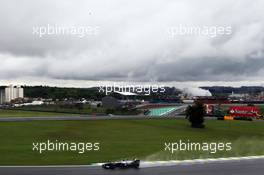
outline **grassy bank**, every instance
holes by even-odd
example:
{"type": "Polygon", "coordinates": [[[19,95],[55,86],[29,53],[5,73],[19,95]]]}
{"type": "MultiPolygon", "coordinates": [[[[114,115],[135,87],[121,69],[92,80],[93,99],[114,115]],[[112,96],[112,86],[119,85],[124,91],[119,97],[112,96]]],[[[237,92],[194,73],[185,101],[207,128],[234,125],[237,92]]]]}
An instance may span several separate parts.
{"type": "Polygon", "coordinates": [[[98,115],[112,114],[119,115],[136,115],[140,113],[141,112],[136,110],[120,109],[107,109],[103,107],[99,107],[93,108],[89,105],[87,104],[83,105],[82,104],[80,108],[76,107],[78,106],[66,105],[51,105],[31,106],[27,106],[19,107],[15,108],[15,110],[26,111],[44,112],[59,113],[72,114],[91,115],[95,114],[98,115]]]}
{"type": "Polygon", "coordinates": [[[92,108],[88,105],[82,105],[81,108],[77,108],[79,107],[68,105],[70,106],[64,105],[42,105],[38,106],[28,106],[18,107],[17,109],[24,111],[31,111],[46,112],[63,113],[80,114],[86,114],[101,113],[105,113],[105,109],[101,107],[96,108],[92,108]]]}
{"type": "MultiPolygon", "coordinates": [[[[71,116],[75,114],[69,114],[53,112],[48,112],[32,111],[28,111],[16,110],[12,110],[0,109],[0,117],[37,117],[46,116],[44,117],[53,116],[63,116],[67,115],[65,116],[71,116]]],[[[77,115],[76,113],[75,115],[77,115]]]]}
{"type": "Polygon", "coordinates": [[[87,164],[112,160],[117,160],[136,157],[147,160],[193,159],[196,158],[220,157],[256,155],[264,154],[264,122],[221,121],[206,121],[206,129],[194,129],[189,127],[189,123],[185,120],[163,119],[154,119],[152,120],[136,120],[84,121],[45,121],[23,122],[0,122],[0,137],[1,141],[0,148],[0,165],[37,165],[72,164],[87,164]],[[100,142],[100,151],[87,152],[83,154],[79,154],[76,152],[45,152],[41,154],[32,151],[32,142],[42,142],[48,140],[54,141],[57,140],[63,142],[100,142]],[[232,151],[220,151],[214,154],[208,152],[190,151],[170,153],[164,150],[164,142],[176,142],[183,140],[193,142],[232,142],[232,151]]]}

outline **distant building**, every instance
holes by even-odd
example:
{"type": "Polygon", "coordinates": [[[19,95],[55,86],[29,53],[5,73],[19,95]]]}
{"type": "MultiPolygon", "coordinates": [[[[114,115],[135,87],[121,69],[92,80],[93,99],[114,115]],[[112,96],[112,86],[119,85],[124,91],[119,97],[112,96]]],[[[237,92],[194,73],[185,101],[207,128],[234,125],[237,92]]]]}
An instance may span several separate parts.
{"type": "Polygon", "coordinates": [[[13,100],[19,98],[24,98],[24,89],[22,87],[18,86],[15,86],[12,85],[5,87],[1,89],[0,90],[0,104],[6,103],[10,103],[13,100]]]}
{"type": "Polygon", "coordinates": [[[92,108],[96,108],[102,106],[102,102],[100,101],[93,101],[89,102],[89,103],[91,107],[92,108]]]}
{"type": "Polygon", "coordinates": [[[241,94],[232,92],[228,97],[233,98],[242,98],[250,95],[246,94],[241,94]]]}
{"type": "Polygon", "coordinates": [[[230,102],[227,97],[221,97],[205,96],[200,96],[196,98],[195,101],[196,102],[200,102],[204,104],[229,104],[230,102]]]}
{"type": "Polygon", "coordinates": [[[28,106],[37,106],[42,105],[45,103],[43,101],[37,100],[39,101],[34,101],[30,103],[24,103],[18,104],[14,104],[15,107],[28,106]]]}
{"type": "Polygon", "coordinates": [[[6,103],[5,102],[5,90],[4,89],[0,89],[0,104],[6,103]]]}

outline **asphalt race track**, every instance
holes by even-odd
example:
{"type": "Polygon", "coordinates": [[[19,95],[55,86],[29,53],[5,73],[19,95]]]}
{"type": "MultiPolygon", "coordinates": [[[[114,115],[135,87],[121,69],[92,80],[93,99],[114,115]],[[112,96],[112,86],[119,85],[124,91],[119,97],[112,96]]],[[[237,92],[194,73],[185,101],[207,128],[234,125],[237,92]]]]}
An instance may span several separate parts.
{"type": "Polygon", "coordinates": [[[3,175],[109,175],[107,174],[114,175],[264,175],[264,159],[255,159],[253,160],[246,160],[234,161],[220,162],[197,164],[181,165],[169,166],[153,167],[145,168],[141,168],[137,170],[132,169],[126,170],[105,170],[100,167],[0,167],[0,174],[3,175]]]}

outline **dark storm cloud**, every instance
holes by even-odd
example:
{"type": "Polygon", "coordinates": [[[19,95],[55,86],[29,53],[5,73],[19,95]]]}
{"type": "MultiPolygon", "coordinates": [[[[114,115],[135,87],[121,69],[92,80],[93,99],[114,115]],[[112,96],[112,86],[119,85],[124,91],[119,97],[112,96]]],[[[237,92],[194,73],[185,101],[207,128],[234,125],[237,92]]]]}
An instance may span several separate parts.
{"type": "Polygon", "coordinates": [[[223,58],[219,59],[211,58],[203,58],[203,62],[197,62],[197,59],[193,59],[192,61],[187,62],[178,62],[180,63],[158,65],[151,68],[154,74],[160,74],[157,80],[162,81],[186,81],[186,79],[192,81],[206,80],[213,81],[236,81],[245,80],[245,78],[258,75],[258,74],[264,67],[264,58],[262,59],[248,58],[243,61],[238,61],[230,59],[223,58]]]}
{"type": "Polygon", "coordinates": [[[24,1],[8,0],[2,0],[0,6],[0,58],[1,62],[0,79],[7,79],[29,77],[42,77],[54,79],[71,80],[119,80],[124,81],[128,80],[145,81],[229,81],[255,79],[261,79],[264,72],[264,14],[263,9],[264,1],[258,0],[254,1],[246,0],[237,1],[233,0],[203,0],[198,2],[194,0],[163,1],[159,0],[151,1],[133,1],[125,2],[121,0],[107,1],[100,0],[96,1],[72,0],[68,1],[56,0],[28,0],[24,1]],[[81,38],[77,36],[48,35],[41,37],[33,34],[33,28],[48,25],[79,27],[83,26],[98,27],[98,34],[81,38]],[[221,35],[216,37],[200,35],[181,35],[171,36],[168,30],[179,26],[179,24],[198,27],[209,26],[218,26],[231,27],[232,31],[230,35],[221,35]]]}

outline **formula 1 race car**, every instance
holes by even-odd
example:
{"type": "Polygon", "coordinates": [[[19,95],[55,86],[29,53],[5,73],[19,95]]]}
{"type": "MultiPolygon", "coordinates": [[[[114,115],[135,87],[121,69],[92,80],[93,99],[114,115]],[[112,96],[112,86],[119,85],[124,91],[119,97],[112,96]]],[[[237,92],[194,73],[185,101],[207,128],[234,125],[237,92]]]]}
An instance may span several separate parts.
{"type": "Polygon", "coordinates": [[[107,163],[102,165],[102,168],[107,169],[112,169],[112,170],[116,168],[123,169],[133,168],[138,169],[140,165],[140,160],[132,160],[134,161],[129,161],[113,162],[107,163]]]}

